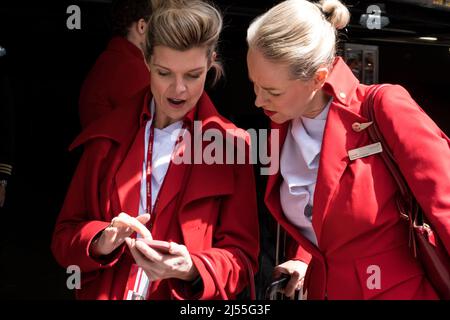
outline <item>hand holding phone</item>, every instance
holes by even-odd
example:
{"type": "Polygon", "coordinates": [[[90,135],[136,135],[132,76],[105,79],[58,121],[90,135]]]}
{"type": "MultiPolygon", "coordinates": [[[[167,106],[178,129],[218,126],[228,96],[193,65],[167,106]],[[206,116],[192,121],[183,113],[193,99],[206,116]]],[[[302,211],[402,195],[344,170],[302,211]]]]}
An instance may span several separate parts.
{"type": "Polygon", "coordinates": [[[166,254],[170,254],[170,250],[171,246],[170,242],[158,240],[148,239],[139,239],[139,241],[143,241],[145,243],[150,247],[155,250],[156,250],[161,253],[166,254]]]}
{"type": "Polygon", "coordinates": [[[127,238],[125,241],[137,265],[138,265],[144,270],[151,281],[163,279],[174,278],[180,279],[186,281],[192,281],[199,276],[199,272],[193,262],[189,252],[185,245],[165,241],[148,239],[135,239],[127,238]]]}
{"type": "Polygon", "coordinates": [[[298,260],[288,260],[276,266],[273,271],[273,275],[274,279],[277,279],[285,274],[290,275],[290,279],[286,284],[282,291],[286,297],[291,298],[295,297],[297,292],[301,291],[308,266],[305,262],[298,260]]]}
{"type": "Polygon", "coordinates": [[[278,293],[282,293],[284,288],[285,288],[290,279],[290,275],[286,274],[282,274],[280,278],[274,279],[266,288],[265,295],[265,299],[268,300],[276,300],[276,294],[278,293]]]}

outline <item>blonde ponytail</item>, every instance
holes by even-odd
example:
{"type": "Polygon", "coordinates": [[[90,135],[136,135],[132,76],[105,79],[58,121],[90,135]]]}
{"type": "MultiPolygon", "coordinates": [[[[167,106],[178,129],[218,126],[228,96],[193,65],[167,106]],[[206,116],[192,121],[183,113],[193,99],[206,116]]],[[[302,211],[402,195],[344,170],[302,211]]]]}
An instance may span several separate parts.
{"type": "Polygon", "coordinates": [[[322,0],[320,3],[322,11],[328,21],[338,30],[342,29],[346,27],[350,20],[350,14],[347,8],[338,0],[322,0]]]}

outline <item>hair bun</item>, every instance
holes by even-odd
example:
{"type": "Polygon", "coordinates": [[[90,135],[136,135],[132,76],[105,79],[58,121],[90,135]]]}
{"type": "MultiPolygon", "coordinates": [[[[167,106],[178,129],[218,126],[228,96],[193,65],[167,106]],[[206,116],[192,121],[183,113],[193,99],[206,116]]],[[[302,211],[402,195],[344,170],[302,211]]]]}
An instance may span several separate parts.
{"type": "Polygon", "coordinates": [[[350,20],[350,13],[346,6],[338,0],[322,0],[321,3],[322,11],[329,22],[337,29],[342,29],[346,27],[350,20]]]}

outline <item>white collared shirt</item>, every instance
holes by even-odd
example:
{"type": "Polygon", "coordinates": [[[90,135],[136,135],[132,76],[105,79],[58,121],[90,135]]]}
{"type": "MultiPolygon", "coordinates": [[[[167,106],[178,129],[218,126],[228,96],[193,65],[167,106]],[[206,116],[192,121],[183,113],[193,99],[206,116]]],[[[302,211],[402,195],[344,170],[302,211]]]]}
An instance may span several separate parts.
{"type": "MultiPolygon", "coordinates": [[[[152,203],[152,210],[153,208],[168,169],[179,132],[182,127],[183,120],[180,120],[162,129],[154,128],[154,138],[152,154],[152,173],[151,177],[152,203]]],[[[146,213],[147,209],[146,172],[146,167],[148,146],[150,135],[150,130],[154,115],[155,103],[153,98],[151,104],[151,109],[152,119],[147,122],[145,130],[145,145],[144,157],[142,165],[142,173],[140,193],[139,215],[146,213]]]]}
{"type": "MultiPolygon", "coordinates": [[[[168,170],[179,133],[182,128],[182,119],[162,129],[154,128],[154,137],[152,155],[152,172],[151,179],[152,201],[152,211],[168,170]]],[[[151,125],[154,117],[155,105],[154,99],[152,99],[150,107],[152,118],[146,123],[144,143],[145,148],[144,153],[144,157],[142,165],[142,173],[140,190],[139,215],[147,213],[146,167],[148,147],[151,125]]],[[[150,282],[145,272],[139,267],[134,286],[134,292],[143,297],[146,297],[150,282]]],[[[131,298],[130,292],[127,299],[131,298]]]]}
{"type": "Polygon", "coordinates": [[[331,98],[322,112],[314,119],[302,117],[292,120],[289,126],[289,130],[281,152],[280,169],[283,180],[280,187],[280,200],[283,211],[288,220],[298,228],[303,235],[317,246],[317,241],[315,233],[312,226],[312,211],[314,194],[318,171],[320,154],[325,126],[327,117],[332,100],[331,98]]]}

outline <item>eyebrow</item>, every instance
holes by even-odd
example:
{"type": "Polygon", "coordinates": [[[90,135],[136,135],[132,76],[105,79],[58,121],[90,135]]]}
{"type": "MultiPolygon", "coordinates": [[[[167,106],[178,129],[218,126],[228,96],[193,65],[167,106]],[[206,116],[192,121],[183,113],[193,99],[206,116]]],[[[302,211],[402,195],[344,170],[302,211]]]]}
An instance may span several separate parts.
{"type": "MultiPolygon", "coordinates": [[[[262,87],[261,85],[261,88],[267,91],[281,91],[281,89],[274,88],[270,87],[262,87]]],[[[254,83],[253,79],[250,76],[250,74],[248,74],[248,79],[249,77],[250,82],[254,83]]]]}
{"type": "MultiPolygon", "coordinates": [[[[204,67],[197,67],[199,68],[195,68],[187,71],[187,72],[191,72],[202,71],[204,70],[204,67]]],[[[171,71],[171,69],[167,67],[154,63],[152,64],[154,65],[161,68],[171,71]]]]}

